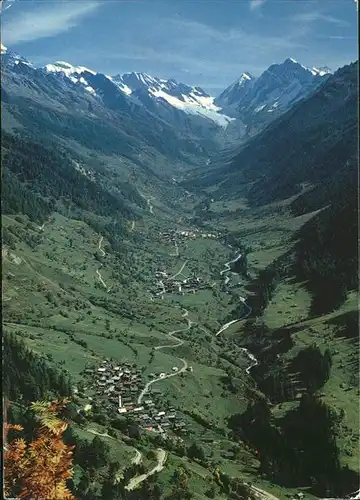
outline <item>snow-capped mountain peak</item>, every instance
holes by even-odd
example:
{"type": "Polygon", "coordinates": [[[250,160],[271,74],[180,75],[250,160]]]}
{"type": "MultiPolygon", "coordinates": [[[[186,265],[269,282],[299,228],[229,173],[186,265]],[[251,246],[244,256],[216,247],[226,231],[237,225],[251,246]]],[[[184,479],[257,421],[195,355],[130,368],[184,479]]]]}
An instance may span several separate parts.
{"type": "Polygon", "coordinates": [[[322,78],[322,75],[311,70],[301,64],[293,58],[289,57],[282,63],[272,65],[261,74],[258,78],[254,80],[251,87],[238,105],[238,109],[244,112],[267,113],[282,112],[297,101],[307,95],[310,90],[315,87],[322,78]]]}
{"type": "Polygon", "coordinates": [[[72,83],[80,85],[87,91],[95,95],[96,93],[94,89],[88,82],[84,77],[84,73],[87,73],[91,75],[96,75],[96,72],[86,67],[82,66],[75,66],[65,61],[57,61],[53,64],[47,64],[43,69],[46,73],[55,74],[60,74],[68,78],[72,83]]]}
{"type": "Polygon", "coordinates": [[[144,88],[147,88],[161,84],[161,80],[153,77],[146,73],[140,72],[131,72],[121,75],[117,75],[113,77],[113,81],[120,83],[127,86],[133,91],[144,88]]]}
{"type": "Polygon", "coordinates": [[[86,72],[90,73],[94,75],[97,73],[92,70],[82,66],[74,66],[67,62],[63,61],[56,61],[55,64],[47,64],[44,69],[48,72],[58,73],[59,72],[63,73],[68,77],[69,77],[75,74],[80,74],[86,72]]]}
{"type": "Polygon", "coordinates": [[[191,87],[182,83],[177,82],[175,79],[169,79],[167,80],[151,76],[151,75],[144,73],[130,72],[132,73],[126,73],[122,75],[117,75],[111,78],[114,82],[129,87],[133,93],[139,90],[146,90],[150,92],[155,92],[161,90],[179,98],[181,94],[188,94],[192,92],[195,95],[210,97],[204,90],[199,87],[191,87]]]}
{"type": "Polygon", "coordinates": [[[250,74],[246,73],[245,74],[244,72],[240,78],[239,82],[245,81],[247,80],[251,80],[253,78],[250,74]]]}
{"type": "Polygon", "coordinates": [[[251,73],[245,72],[240,76],[240,78],[235,81],[230,87],[240,86],[244,86],[245,85],[249,82],[255,78],[250,74],[251,73]]]}
{"type": "Polygon", "coordinates": [[[143,72],[132,72],[113,76],[103,75],[83,66],[75,66],[65,61],[57,61],[53,64],[47,64],[42,70],[49,74],[58,74],[65,78],[69,79],[72,83],[82,87],[87,91],[99,97],[104,97],[104,85],[110,91],[109,83],[120,92],[122,97],[130,98],[130,102],[147,107],[151,107],[154,112],[154,105],[159,112],[165,106],[170,106],[189,114],[197,114],[221,126],[226,126],[232,119],[221,113],[221,108],[215,105],[212,97],[199,87],[191,87],[172,79],[167,80],[155,77],[143,72]]]}
{"type": "Polygon", "coordinates": [[[246,124],[251,124],[256,130],[257,124],[261,126],[288,109],[299,100],[305,97],[321,83],[331,71],[327,68],[308,68],[299,63],[295,58],[289,57],[279,64],[273,64],[264,71],[259,77],[255,78],[247,73],[243,73],[240,78],[231,85],[216,99],[215,104],[221,106],[223,110],[242,120],[246,124]]]}
{"type": "Polygon", "coordinates": [[[317,67],[312,67],[311,71],[312,71],[314,75],[324,76],[332,73],[332,71],[329,67],[325,66],[324,67],[316,68],[317,67]]]}
{"type": "Polygon", "coordinates": [[[5,63],[13,67],[16,66],[20,65],[24,65],[33,68],[35,67],[26,59],[15,52],[13,52],[1,43],[1,53],[2,59],[5,63]]]}
{"type": "Polygon", "coordinates": [[[200,87],[192,87],[172,79],[167,80],[159,78],[153,77],[145,73],[140,73],[132,72],[112,77],[112,81],[116,84],[121,91],[130,96],[130,94],[144,105],[148,105],[151,101],[157,108],[169,105],[188,114],[196,114],[213,121],[222,126],[226,126],[232,119],[221,113],[221,108],[214,104],[214,98],[209,95],[200,87]]]}
{"type": "Polygon", "coordinates": [[[293,78],[294,76],[299,77],[299,75],[303,75],[307,73],[308,78],[312,72],[310,69],[304,66],[292,57],[288,57],[290,58],[285,59],[283,63],[271,65],[263,74],[267,72],[273,72],[274,74],[281,75],[282,78],[289,78],[287,77],[293,78]]]}
{"type": "Polygon", "coordinates": [[[143,72],[132,72],[110,76],[98,73],[84,66],[76,66],[64,61],[57,61],[42,68],[36,68],[24,59],[1,44],[1,56],[6,66],[19,73],[23,71],[36,71],[49,80],[49,85],[56,84],[65,90],[71,86],[73,92],[77,88],[80,92],[91,93],[92,97],[113,109],[125,109],[130,113],[135,109],[140,107],[166,121],[177,124],[181,123],[191,127],[212,128],[216,125],[225,128],[234,120],[238,120],[239,129],[249,127],[253,130],[259,130],[272,119],[284,112],[300,99],[304,98],[318,86],[331,71],[326,67],[308,69],[291,57],[279,64],[273,64],[257,78],[246,71],[215,99],[199,86],[191,86],[177,81],[173,78],[167,79],[155,77],[143,72]]]}
{"type": "Polygon", "coordinates": [[[318,75],[319,76],[324,76],[332,73],[332,70],[326,66],[318,68],[314,67],[311,68],[311,69],[299,63],[298,61],[291,57],[290,57],[285,60],[283,64],[289,66],[291,66],[291,64],[295,64],[299,66],[305,70],[311,72],[314,76],[318,75]]]}
{"type": "Polygon", "coordinates": [[[252,84],[255,78],[248,72],[244,72],[239,79],[238,79],[220,94],[220,96],[216,98],[215,103],[219,106],[223,107],[226,109],[230,109],[237,106],[237,104],[245,94],[252,84]]]}

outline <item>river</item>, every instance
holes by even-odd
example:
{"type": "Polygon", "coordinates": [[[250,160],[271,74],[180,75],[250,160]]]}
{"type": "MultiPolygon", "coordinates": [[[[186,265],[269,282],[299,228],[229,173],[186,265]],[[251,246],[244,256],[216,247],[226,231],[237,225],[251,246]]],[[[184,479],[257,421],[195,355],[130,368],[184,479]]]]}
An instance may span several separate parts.
{"type": "MultiPolygon", "coordinates": [[[[215,335],[218,336],[233,324],[238,322],[244,319],[250,315],[253,309],[246,303],[246,299],[244,297],[240,297],[240,300],[244,305],[247,309],[247,312],[240,318],[230,321],[225,324],[219,329],[215,335]]],[[[250,374],[251,369],[259,364],[257,358],[246,348],[241,348],[242,352],[247,355],[251,363],[246,369],[246,374],[250,374]]],[[[240,252],[234,259],[224,264],[224,269],[220,273],[221,277],[225,273],[231,271],[230,265],[238,261],[242,256],[240,252]]],[[[224,283],[227,283],[226,279],[224,283]]]]}

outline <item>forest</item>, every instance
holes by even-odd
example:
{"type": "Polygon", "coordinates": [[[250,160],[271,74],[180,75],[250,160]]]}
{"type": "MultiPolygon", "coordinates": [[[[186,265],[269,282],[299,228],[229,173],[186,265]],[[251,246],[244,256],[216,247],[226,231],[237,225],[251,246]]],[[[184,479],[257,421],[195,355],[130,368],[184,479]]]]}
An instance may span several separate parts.
{"type": "MultiPolygon", "coordinates": [[[[2,191],[7,193],[3,200],[3,213],[8,214],[24,213],[32,220],[39,222],[44,220],[54,208],[60,209],[62,205],[73,210],[93,212],[100,216],[110,216],[116,213],[120,216],[127,218],[133,217],[132,211],[120,197],[114,195],[102,187],[99,179],[95,182],[78,171],[70,158],[60,150],[49,149],[39,143],[28,140],[20,136],[16,136],[3,132],[1,150],[2,155],[3,179],[2,191]]],[[[129,194],[133,198],[133,189],[129,189],[129,194]]]]}
{"type": "Polygon", "coordinates": [[[311,489],[315,494],[323,496],[337,495],[341,496],[352,488],[355,490],[358,486],[358,476],[346,467],[342,468],[339,462],[339,450],[335,441],[335,433],[343,417],[317,398],[305,392],[298,407],[287,413],[283,419],[275,421],[271,414],[269,405],[265,399],[260,399],[254,403],[250,403],[244,415],[236,414],[229,418],[229,426],[232,430],[235,439],[244,441],[257,450],[261,464],[260,471],[273,480],[288,487],[312,484],[311,489]]]}
{"type": "Polygon", "coordinates": [[[255,293],[247,300],[253,311],[253,315],[261,315],[270,300],[278,282],[281,278],[287,276],[294,277],[299,282],[303,282],[311,293],[312,299],[310,314],[316,316],[330,312],[338,308],[346,299],[348,292],[357,288],[357,267],[358,263],[357,254],[358,237],[357,216],[357,199],[354,181],[350,189],[346,190],[339,187],[336,195],[329,206],[318,213],[298,230],[293,237],[293,248],[266,268],[260,271],[255,279],[250,283],[248,289],[255,293]]]}
{"type": "Polygon", "coordinates": [[[348,291],[357,289],[357,267],[358,263],[357,254],[358,239],[357,214],[357,205],[355,185],[351,189],[347,192],[347,196],[334,198],[331,206],[318,214],[300,229],[296,236],[295,249],[296,261],[293,269],[299,281],[306,281],[307,285],[313,296],[311,311],[312,315],[317,315],[329,312],[337,308],[344,302],[348,291]]]}
{"type": "Polygon", "coordinates": [[[3,355],[6,360],[6,368],[3,374],[3,389],[6,397],[13,401],[20,401],[25,404],[37,400],[57,395],[66,396],[70,396],[72,392],[69,374],[62,370],[58,370],[53,367],[42,357],[30,350],[19,336],[5,332],[3,339],[3,355]]]}

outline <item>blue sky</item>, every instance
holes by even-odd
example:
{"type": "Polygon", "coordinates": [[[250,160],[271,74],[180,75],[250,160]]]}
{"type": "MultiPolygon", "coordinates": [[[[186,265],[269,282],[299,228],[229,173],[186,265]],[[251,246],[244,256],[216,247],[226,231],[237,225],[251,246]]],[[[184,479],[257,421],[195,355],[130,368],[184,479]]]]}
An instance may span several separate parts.
{"type": "Polygon", "coordinates": [[[335,69],[357,59],[357,19],[356,4],[354,0],[140,0],[119,1],[115,0],[4,0],[2,10],[2,43],[38,65],[42,65],[57,60],[64,60],[76,65],[82,65],[109,75],[131,71],[145,72],[163,78],[172,78],[193,85],[198,85],[211,92],[217,94],[246,71],[257,76],[271,64],[292,57],[308,67],[327,65],[335,69]]]}

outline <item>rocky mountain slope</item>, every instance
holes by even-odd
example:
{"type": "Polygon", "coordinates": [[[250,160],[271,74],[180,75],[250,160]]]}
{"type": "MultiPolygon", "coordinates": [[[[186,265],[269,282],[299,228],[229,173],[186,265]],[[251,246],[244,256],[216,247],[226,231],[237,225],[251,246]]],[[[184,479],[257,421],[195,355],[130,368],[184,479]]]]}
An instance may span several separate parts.
{"type": "MultiPolygon", "coordinates": [[[[341,69],[303,99],[301,88],[307,77],[297,85],[284,78],[283,110],[298,98],[297,103],[246,144],[234,158],[228,150],[216,164],[207,157],[219,147],[219,137],[238,127],[246,134],[248,125],[237,117],[225,128],[193,110],[212,106],[212,99],[202,90],[136,73],[113,78],[62,62],[39,69],[17,55],[4,50],[2,84],[3,127],[18,134],[2,133],[4,255],[3,312],[6,334],[19,339],[64,375],[60,384],[46,384],[57,379],[32,356],[33,364],[9,362],[6,380],[10,399],[25,395],[24,401],[45,397],[49,391],[73,393],[72,426],[85,440],[99,434],[91,447],[72,435],[78,450],[75,462],[79,481],[71,485],[77,498],[121,498],[127,482],[149,469],[155,448],[166,449],[168,459],[163,472],[125,498],[173,498],[195,494],[200,498],[287,498],[301,490],[312,498],[341,497],[358,487],[358,430],[355,404],[358,385],[355,344],[357,329],[355,297],[347,297],[356,284],[356,115],[357,63],[341,69]],[[134,363],[148,389],[161,373],[151,396],[162,410],[179,412],[184,429],[167,440],[142,428],[136,415],[124,420],[103,398],[90,393],[84,371],[94,370],[105,358],[134,363]],[[198,276],[210,285],[183,296],[175,290],[155,299],[159,275],[174,278],[182,274],[185,281],[198,276]],[[147,469],[139,469],[124,450],[126,443],[140,448],[147,469]],[[113,454],[95,465],[104,441],[108,441],[113,454]],[[181,185],[178,178],[192,171],[191,181],[181,185]]],[[[276,83],[269,77],[262,99],[273,100],[276,83]]],[[[254,113],[262,92],[249,101],[249,114],[254,113]]],[[[6,352],[23,353],[24,348],[12,341],[6,352]]],[[[236,85],[226,98],[236,104],[236,85]]],[[[243,99],[257,81],[250,80],[243,99]]],[[[265,114],[274,118],[279,111],[265,114]]],[[[14,422],[23,423],[16,414],[14,422]]]]}
{"type": "Polygon", "coordinates": [[[240,79],[227,88],[215,101],[216,105],[221,106],[224,112],[241,120],[247,127],[247,135],[253,135],[286,111],[298,101],[311,93],[331,74],[328,68],[317,69],[317,68],[308,69],[292,58],[288,58],[282,64],[273,64],[257,78],[245,72],[240,79]]]}
{"type": "Polygon", "coordinates": [[[117,83],[124,92],[136,98],[145,105],[149,105],[152,101],[154,108],[157,104],[160,112],[161,106],[166,104],[182,111],[187,114],[200,116],[213,122],[218,125],[226,128],[232,119],[224,114],[219,106],[214,105],[214,98],[199,87],[191,87],[182,83],[179,83],[174,80],[166,80],[155,78],[143,73],[133,73],[135,72],[113,77],[113,81],[117,83]]]}
{"type": "MultiPolygon", "coordinates": [[[[87,111],[104,121],[117,123],[117,129],[126,134],[135,137],[138,130],[144,139],[163,154],[181,158],[213,156],[219,149],[239,144],[260,131],[272,121],[287,110],[296,102],[310,93],[327,77],[329,70],[307,69],[292,59],[270,66],[258,79],[245,73],[216,99],[199,87],[192,87],[171,79],[167,80],[136,72],[112,76],[102,74],[83,66],[74,66],[63,60],[37,68],[25,59],[3,46],[1,53],[4,66],[2,86],[5,99],[12,94],[36,100],[36,93],[39,101],[74,112],[74,102],[84,117],[87,111]],[[58,98],[65,90],[67,99],[58,98]],[[166,136],[166,147],[163,140],[166,136]],[[28,81],[23,81],[24,76],[28,81]]],[[[13,108],[10,122],[16,120],[13,108]]]]}
{"type": "Polygon", "coordinates": [[[328,312],[339,306],[346,298],[348,290],[356,289],[357,203],[357,163],[358,151],[357,128],[357,84],[358,62],[340,69],[326,80],[322,86],[309,97],[300,101],[285,114],[273,122],[268,128],[246,144],[238,155],[225,166],[212,168],[212,172],[191,180],[183,186],[196,185],[200,188],[211,188],[211,199],[224,201],[245,199],[253,211],[262,206],[266,210],[281,210],[282,204],[288,205],[295,216],[314,217],[296,233],[294,248],[288,256],[288,273],[305,283],[312,295],[312,314],[328,312]]]}
{"type": "Polygon", "coordinates": [[[7,50],[2,53],[2,93],[3,125],[5,129],[21,129],[23,133],[48,140],[50,137],[68,145],[74,141],[83,147],[107,154],[117,154],[136,163],[141,163],[154,169],[170,159],[174,170],[168,169],[165,175],[173,175],[182,165],[206,158],[215,146],[211,137],[196,135],[194,130],[171,123],[120,91],[118,85],[104,75],[92,71],[86,68],[74,68],[62,63],[62,71],[52,71],[47,68],[36,68],[25,59],[7,50]],[[159,158],[155,163],[154,158],[159,158]]]}
{"type": "Polygon", "coordinates": [[[300,101],[287,112],[269,125],[267,129],[248,142],[234,158],[225,167],[205,172],[199,182],[204,185],[219,184],[218,191],[213,196],[235,197],[245,193],[252,204],[261,205],[298,194],[305,189],[305,184],[311,184],[317,195],[312,197],[310,190],[306,195],[307,199],[313,198],[311,209],[319,208],[329,202],[330,186],[332,184],[346,184],[346,179],[353,174],[357,147],[356,137],[357,121],[356,111],[357,93],[357,62],[340,69],[326,80],[320,88],[307,98],[300,101]],[[320,192],[328,194],[320,196],[320,192]]]}

